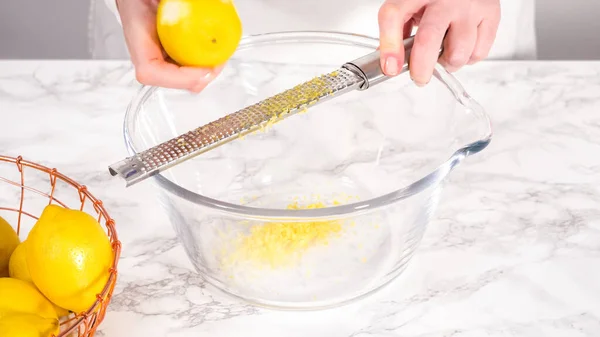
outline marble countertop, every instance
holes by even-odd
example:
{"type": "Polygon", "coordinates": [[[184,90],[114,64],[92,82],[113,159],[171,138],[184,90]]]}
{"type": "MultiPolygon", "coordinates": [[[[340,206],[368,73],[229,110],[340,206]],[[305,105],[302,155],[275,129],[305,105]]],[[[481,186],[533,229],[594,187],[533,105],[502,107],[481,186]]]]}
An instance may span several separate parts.
{"type": "Polygon", "coordinates": [[[117,337],[172,336],[255,337],[274,336],[349,337],[386,336],[438,337],[507,336],[579,337],[600,335],[600,62],[487,62],[464,69],[456,75],[472,95],[483,104],[493,119],[495,136],[491,146],[449,176],[438,212],[406,272],[390,286],[368,298],[340,308],[314,312],[281,312],[256,308],[227,297],[208,286],[195,274],[167,219],[155,202],[149,183],[125,190],[123,182],[108,175],[105,167],[126,155],[122,135],[123,111],[137,88],[129,63],[106,61],[1,61],[0,70],[0,153],[50,165],[84,184],[103,201],[115,220],[123,245],[118,284],[108,313],[97,336],[117,337]]]}

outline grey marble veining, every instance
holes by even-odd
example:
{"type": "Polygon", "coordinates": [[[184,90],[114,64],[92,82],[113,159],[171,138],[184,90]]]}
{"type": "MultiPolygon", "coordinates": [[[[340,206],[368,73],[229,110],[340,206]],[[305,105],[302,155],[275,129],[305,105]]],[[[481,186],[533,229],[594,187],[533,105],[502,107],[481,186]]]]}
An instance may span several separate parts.
{"type": "Polygon", "coordinates": [[[492,119],[495,135],[490,147],[449,176],[438,210],[413,260],[400,278],[381,291],[359,302],[332,310],[296,313],[259,309],[225,296],[204,282],[195,274],[167,219],[152,196],[152,186],[144,184],[125,190],[122,182],[109,176],[105,167],[126,155],[122,135],[123,112],[137,88],[130,67],[126,62],[24,61],[0,61],[0,152],[52,166],[83,183],[103,201],[115,220],[123,246],[118,286],[99,335],[112,337],[165,336],[296,336],[335,337],[399,336],[424,337],[520,336],[577,337],[600,335],[600,134],[600,62],[489,62],[466,68],[456,75],[470,94],[484,106],[492,119]]]}

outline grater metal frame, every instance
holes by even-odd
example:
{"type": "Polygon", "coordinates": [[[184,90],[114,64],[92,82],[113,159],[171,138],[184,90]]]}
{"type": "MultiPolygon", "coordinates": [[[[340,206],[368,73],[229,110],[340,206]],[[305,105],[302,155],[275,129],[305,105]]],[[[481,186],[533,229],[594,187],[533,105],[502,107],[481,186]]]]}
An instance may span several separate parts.
{"type": "MultiPolygon", "coordinates": [[[[109,166],[109,173],[113,176],[119,176],[125,180],[126,188],[147,179],[187,160],[268,126],[305,110],[312,105],[323,102],[354,90],[363,91],[390,78],[383,73],[380,62],[380,51],[377,50],[364,56],[344,64],[339,69],[320,76],[233,113],[157,145],[109,166]]],[[[414,35],[404,40],[405,61],[400,73],[408,72],[408,62],[414,42],[414,35]]]]}

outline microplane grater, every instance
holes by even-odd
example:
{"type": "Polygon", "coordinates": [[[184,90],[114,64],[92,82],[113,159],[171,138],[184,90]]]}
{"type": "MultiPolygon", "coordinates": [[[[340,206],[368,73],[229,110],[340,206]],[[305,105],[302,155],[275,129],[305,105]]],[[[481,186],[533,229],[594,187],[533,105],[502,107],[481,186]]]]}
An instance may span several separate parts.
{"type": "MultiPolygon", "coordinates": [[[[260,130],[270,123],[274,123],[302,111],[315,104],[354,90],[364,90],[389,78],[383,74],[380,64],[380,54],[378,50],[353,61],[346,63],[337,70],[320,76],[259,102],[141,152],[109,166],[109,171],[112,176],[118,175],[124,179],[127,187],[146,179],[178,164],[247,134],[260,130]]],[[[405,62],[401,72],[406,72],[408,68],[408,61],[415,37],[410,37],[404,40],[405,56],[405,62]]]]}

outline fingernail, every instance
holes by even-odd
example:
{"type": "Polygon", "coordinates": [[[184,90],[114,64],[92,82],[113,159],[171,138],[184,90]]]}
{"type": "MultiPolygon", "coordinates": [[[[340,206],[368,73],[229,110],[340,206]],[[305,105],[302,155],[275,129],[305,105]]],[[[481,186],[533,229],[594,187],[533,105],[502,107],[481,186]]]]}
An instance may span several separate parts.
{"type": "Polygon", "coordinates": [[[398,61],[395,57],[391,56],[390,56],[386,58],[385,65],[385,71],[389,76],[393,76],[397,75],[399,70],[398,67],[398,61]]]}
{"type": "Polygon", "coordinates": [[[428,83],[424,83],[420,81],[413,79],[412,79],[415,84],[419,87],[423,87],[428,83]]]}
{"type": "Polygon", "coordinates": [[[197,83],[188,90],[196,94],[199,93],[206,87],[206,84],[204,83],[197,83]]]}
{"type": "Polygon", "coordinates": [[[196,85],[198,86],[195,86],[189,90],[189,92],[196,95],[200,93],[203,89],[204,87],[200,85],[196,85]]]}

